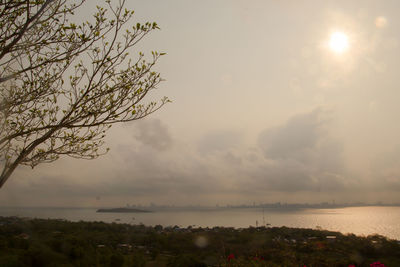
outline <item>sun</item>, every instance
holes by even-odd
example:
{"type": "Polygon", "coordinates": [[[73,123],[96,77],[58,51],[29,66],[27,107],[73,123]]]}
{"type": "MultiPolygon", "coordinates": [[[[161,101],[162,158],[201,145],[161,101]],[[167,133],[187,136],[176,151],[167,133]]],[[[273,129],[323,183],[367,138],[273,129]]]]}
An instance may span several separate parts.
{"type": "Polygon", "coordinates": [[[343,53],[349,49],[349,39],[347,35],[345,33],[341,32],[335,32],[331,34],[329,44],[329,48],[334,52],[338,54],[342,54],[343,53]]]}

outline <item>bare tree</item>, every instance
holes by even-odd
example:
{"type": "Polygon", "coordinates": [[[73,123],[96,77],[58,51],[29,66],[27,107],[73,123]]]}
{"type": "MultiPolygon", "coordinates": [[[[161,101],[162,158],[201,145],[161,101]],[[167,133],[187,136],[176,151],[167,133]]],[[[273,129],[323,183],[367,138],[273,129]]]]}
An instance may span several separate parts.
{"type": "Polygon", "coordinates": [[[108,149],[101,149],[106,132],[114,123],[126,122],[140,119],[154,112],[170,100],[164,97],[158,102],[144,102],[146,97],[162,80],[159,73],[153,71],[153,67],[163,53],[153,52],[149,61],[140,52],[133,58],[127,54],[148,33],[158,28],[157,23],[131,24],[134,12],[124,8],[125,0],[119,0],[115,6],[109,0],[104,2],[106,7],[98,7],[92,18],[84,22],[73,24],[74,12],[84,5],[84,0],[72,4],[64,0],[0,0],[0,168],[0,188],[20,164],[33,167],[40,163],[56,161],[62,154],[77,158],[92,159],[104,154],[108,149]]]}

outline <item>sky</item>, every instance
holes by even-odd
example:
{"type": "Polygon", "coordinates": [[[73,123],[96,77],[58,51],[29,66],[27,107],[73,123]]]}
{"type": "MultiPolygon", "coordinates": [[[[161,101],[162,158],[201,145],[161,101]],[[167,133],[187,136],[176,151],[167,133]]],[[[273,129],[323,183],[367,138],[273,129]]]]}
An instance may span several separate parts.
{"type": "MultiPolygon", "coordinates": [[[[213,205],[265,203],[370,202],[400,203],[400,139],[399,106],[400,32],[399,1],[356,0],[350,1],[286,0],[278,1],[250,0],[169,0],[129,1],[127,8],[135,10],[135,22],[156,21],[161,29],[150,34],[132,52],[149,54],[153,50],[167,53],[154,67],[165,78],[151,98],[159,99],[166,95],[173,101],[156,113],[142,120],[113,127],[106,137],[106,146],[112,148],[107,155],[92,161],[63,158],[54,163],[38,165],[34,170],[20,166],[0,191],[0,206],[80,206],[84,207],[121,206],[128,204],[213,205]]],[[[80,17],[94,12],[94,1],[82,6],[80,17]]]]}

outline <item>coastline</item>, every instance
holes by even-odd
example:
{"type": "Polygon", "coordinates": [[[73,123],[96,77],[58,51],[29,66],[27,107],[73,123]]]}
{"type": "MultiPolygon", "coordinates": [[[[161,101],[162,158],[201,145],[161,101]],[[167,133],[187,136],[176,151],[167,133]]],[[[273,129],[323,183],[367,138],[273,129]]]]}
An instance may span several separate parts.
{"type": "Polygon", "coordinates": [[[316,229],[321,228],[344,233],[352,233],[365,236],[373,234],[379,234],[394,239],[400,240],[400,230],[396,222],[400,221],[400,207],[360,207],[356,208],[332,209],[314,209],[302,210],[304,209],[290,210],[284,209],[278,210],[265,209],[263,215],[263,209],[255,208],[252,209],[248,208],[197,210],[155,210],[149,213],[119,213],[99,212],[94,208],[0,208],[0,216],[14,216],[35,218],[52,219],[60,219],[77,222],[82,220],[89,222],[100,221],[108,223],[116,222],[130,224],[138,224],[142,223],[149,226],[161,225],[164,227],[176,225],[183,227],[194,226],[192,225],[211,228],[217,226],[226,227],[243,228],[260,226],[269,224],[270,226],[279,227],[283,226],[297,228],[307,228],[316,229]]]}

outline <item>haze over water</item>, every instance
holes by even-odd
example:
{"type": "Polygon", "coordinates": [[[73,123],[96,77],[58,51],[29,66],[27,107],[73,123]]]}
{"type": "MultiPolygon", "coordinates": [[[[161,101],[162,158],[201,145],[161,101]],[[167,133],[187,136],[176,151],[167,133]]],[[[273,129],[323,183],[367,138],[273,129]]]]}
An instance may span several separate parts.
{"type": "Polygon", "coordinates": [[[0,216],[14,216],[44,218],[61,219],[65,219],[73,221],[97,221],[136,224],[171,226],[177,225],[181,227],[210,227],[219,226],[241,228],[258,225],[269,224],[272,226],[281,226],[318,229],[319,228],[346,233],[353,233],[359,235],[366,235],[377,234],[385,236],[392,239],[400,240],[400,207],[376,207],[356,207],[329,209],[300,209],[296,210],[274,209],[267,209],[253,208],[212,209],[206,210],[158,211],[150,213],[97,213],[96,209],[90,208],[0,208],[0,216]]]}

